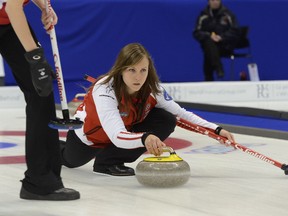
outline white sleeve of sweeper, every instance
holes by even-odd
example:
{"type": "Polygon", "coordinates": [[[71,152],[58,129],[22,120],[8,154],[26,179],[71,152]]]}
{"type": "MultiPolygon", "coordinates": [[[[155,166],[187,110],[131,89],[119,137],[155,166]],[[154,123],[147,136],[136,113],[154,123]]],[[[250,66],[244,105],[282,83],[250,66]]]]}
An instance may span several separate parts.
{"type": "Polygon", "coordinates": [[[172,99],[172,98],[166,91],[163,87],[161,87],[162,93],[156,96],[157,103],[156,107],[164,109],[171,113],[192,123],[197,124],[203,127],[209,128],[213,130],[214,130],[219,126],[202,118],[198,116],[192,112],[188,111],[184,108],[180,107],[181,106],[172,99]]]}
{"type": "Polygon", "coordinates": [[[106,133],[109,138],[114,145],[120,148],[129,149],[144,147],[141,140],[143,133],[134,133],[127,131],[120,115],[118,107],[118,103],[113,89],[111,87],[107,87],[107,85],[102,85],[98,87],[94,87],[93,97],[96,107],[99,118],[101,124],[103,129],[106,133]]]}

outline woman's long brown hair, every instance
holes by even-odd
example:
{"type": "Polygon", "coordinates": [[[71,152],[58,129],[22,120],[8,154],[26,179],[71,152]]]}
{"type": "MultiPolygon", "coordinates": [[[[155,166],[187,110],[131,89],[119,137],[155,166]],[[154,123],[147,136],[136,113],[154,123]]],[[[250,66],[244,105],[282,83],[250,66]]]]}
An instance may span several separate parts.
{"type": "Polygon", "coordinates": [[[108,73],[100,77],[107,76],[107,78],[101,83],[106,85],[113,77],[113,81],[112,85],[116,95],[117,100],[119,105],[121,104],[121,100],[124,99],[125,103],[125,110],[129,113],[129,106],[134,105],[137,111],[137,120],[140,119],[143,112],[144,105],[151,92],[155,96],[160,93],[159,84],[159,79],[152,59],[150,55],[146,49],[142,45],[138,43],[131,43],[122,48],[113,66],[108,73]],[[148,74],[147,78],[145,82],[139,91],[134,95],[129,95],[127,89],[126,85],[123,80],[122,76],[122,72],[129,67],[134,65],[140,62],[145,56],[148,60],[149,64],[148,70],[148,74]],[[136,104],[132,102],[132,98],[137,98],[138,102],[136,104]]]}

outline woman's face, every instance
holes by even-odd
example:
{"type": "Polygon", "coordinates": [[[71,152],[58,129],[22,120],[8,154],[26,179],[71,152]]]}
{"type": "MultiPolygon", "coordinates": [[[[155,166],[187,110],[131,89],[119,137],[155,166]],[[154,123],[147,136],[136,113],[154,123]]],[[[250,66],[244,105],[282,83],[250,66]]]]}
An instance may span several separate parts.
{"type": "Polygon", "coordinates": [[[209,0],[209,4],[211,9],[218,9],[219,8],[221,4],[221,0],[209,0]]]}
{"type": "Polygon", "coordinates": [[[122,72],[122,74],[123,80],[126,85],[128,93],[131,94],[135,93],[135,92],[139,91],[145,82],[147,78],[148,74],[149,61],[148,61],[147,57],[144,57],[140,62],[134,65],[130,66],[122,72]]]}

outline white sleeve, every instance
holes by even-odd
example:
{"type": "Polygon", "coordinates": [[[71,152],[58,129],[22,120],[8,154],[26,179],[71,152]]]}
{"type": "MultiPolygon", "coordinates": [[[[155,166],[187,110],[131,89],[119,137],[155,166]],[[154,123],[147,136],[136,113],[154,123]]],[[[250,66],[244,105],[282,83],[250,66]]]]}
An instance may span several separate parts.
{"type": "Polygon", "coordinates": [[[94,86],[93,97],[96,106],[96,110],[98,114],[99,118],[101,124],[103,129],[106,133],[109,138],[114,145],[120,148],[131,149],[135,148],[144,147],[141,140],[143,133],[136,133],[128,132],[124,124],[120,115],[118,107],[118,103],[113,89],[109,86],[106,85],[94,86]]]}
{"type": "Polygon", "coordinates": [[[157,103],[156,107],[164,109],[169,112],[192,123],[197,124],[203,127],[209,128],[214,130],[219,126],[206,120],[198,116],[192,112],[188,111],[187,110],[183,108],[173,100],[171,96],[167,93],[163,87],[161,87],[161,91],[162,90],[160,94],[156,96],[157,103]]]}

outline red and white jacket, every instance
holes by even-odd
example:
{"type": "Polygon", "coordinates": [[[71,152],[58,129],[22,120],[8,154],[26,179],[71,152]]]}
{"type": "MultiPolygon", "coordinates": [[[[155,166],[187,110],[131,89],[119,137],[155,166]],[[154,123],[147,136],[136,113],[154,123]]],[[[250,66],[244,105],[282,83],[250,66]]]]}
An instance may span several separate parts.
{"type": "Polygon", "coordinates": [[[133,124],[141,122],[154,107],[163,109],[173,114],[198,125],[214,130],[219,126],[207,121],[181,107],[175,102],[172,99],[167,93],[164,88],[161,87],[161,93],[156,96],[156,99],[151,93],[146,102],[144,111],[140,121],[136,122],[136,111],[132,105],[128,114],[124,111],[121,105],[125,102],[123,100],[119,106],[116,98],[114,90],[111,85],[112,80],[106,84],[100,84],[106,78],[104,77],[95,84],[88,92],[84,98],[83,103],[78,107],[74,117],[78,118],[84,122],[82,128],[74,130],[75,132],[82,142],[88,145],[100,148],[111,143],[120,148],[130,149],[143,147],[141,139],[143,133],[137,133],[129,132],[129,130],[133,124]]]}

